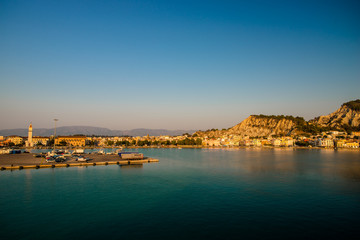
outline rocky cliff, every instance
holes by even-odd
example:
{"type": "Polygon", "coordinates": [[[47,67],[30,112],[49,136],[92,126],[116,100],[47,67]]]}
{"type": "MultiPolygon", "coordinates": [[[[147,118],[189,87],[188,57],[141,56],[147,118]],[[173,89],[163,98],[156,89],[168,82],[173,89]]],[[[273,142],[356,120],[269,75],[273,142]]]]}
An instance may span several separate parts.
{"type": "Polygon", "coordinates": [[[242,136],[247,136],[254,137],[259,136],[282,135],[289,135],[294,130],[297,125],[294,121],[285,117],[277,116],[252,115],[246,119],[228,130],[228,134],[234,134],[242,136]]]}
{"type": "Polygon", "coordinates": [[[343,104],[339,109],[332,113],[328,115],[318,117],[310,121],[311,124],[316,124],[322,127],[341,128],[348,128],[346,127],[356,128],[360,127],[360,101],[359,99],[357,100],[348,102],[343,104]]]}
{"type": "Polygon", "coordinates": [[[226,130],[221,130],[201,132],[201,131],[197,132],[197,135],[201,136],[218,137],[226,135],[234,135],[254,137],[266,137],[272,135],[289,135],[294,133],[297,129],[299,123],[305,122],[303,118],[295,118],[291,116],[276,116],[256,115],[252,115],[240,123],[226,130]]]}

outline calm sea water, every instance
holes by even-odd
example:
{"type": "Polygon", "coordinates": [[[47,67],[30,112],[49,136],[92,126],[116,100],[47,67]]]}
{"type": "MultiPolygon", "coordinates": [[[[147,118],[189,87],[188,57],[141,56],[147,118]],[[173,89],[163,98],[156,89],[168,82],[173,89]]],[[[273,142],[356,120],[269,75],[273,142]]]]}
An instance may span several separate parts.
{"type": "Polygon", "coordinates": [[[140,149],[145,155],[160,159],[160,163],[146,164],[141,167],[122,167],[114,165],[89,167],[11,171],[0,171],[0,219],[1,239],[236,239],[263,238],[267,239],[316,238],[336,238],[341,239],[359,236],[360,216],[360,152],[354,151],[271,149],[267,150],[246,149],[234,150],[181,149],[140,149]]]}

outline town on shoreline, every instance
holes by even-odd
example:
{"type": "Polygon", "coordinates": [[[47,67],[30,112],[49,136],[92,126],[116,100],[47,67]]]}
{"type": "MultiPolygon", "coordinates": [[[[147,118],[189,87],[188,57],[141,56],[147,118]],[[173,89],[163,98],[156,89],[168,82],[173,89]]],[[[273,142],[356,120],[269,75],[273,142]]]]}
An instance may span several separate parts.
{"type": "Polygon", "coordinates": [[[339,109],[328,115],[319,117],[309,121],[305,121],[303,117],[298,117],[279,115],[252,115],[240,123],[231,128],[219,130],[217,129],[211,129],[204,131],[198,131],[192,134],[186,133],[179,136],[172,136],[168,135],[158,136],[97,136],[93,135],[89,136],[79,134],[70,136],[56,136],[56,123],[59,119],[54,119],[55,123],[54,135],[50,136],[33,136],[33,128],[31,122],[28,129],[28,136],[0,136],[0,148],[25,147],[35,148],[50,147],[63,147],[67,148],[78,147],[98,147],[102,148],[107,147],[120,147],[124,148],[139,147],[194,147],[198,148],[217,147],[300,147],[314,148],[312,147],[339,149],[337,148],[359,149],[360,137],[360,99],[347,102],[341,105],[339,109]]]}
{"type": "Polygon", "coordinates": [[[52,136],[48,137],[40,136],[32,136],[32,125],[30,124],[27,137],[19,136],[0,136],[0,150],[6,148],[55,148],[110,148],[114,147],[131,148],[231,148],[254,147],[285,147],[308,148],[336,148],[359,149],[359,140],[360,132],[354,132],[351,134],[339,131],[329,131],[314,135],[298,136],[280,136],[258,137],[241,136],[236,134],[219,136],[198,135],[198,133],[190,134],[186,133],[180,136],[139,136],[135,137],[127,136],[86,136],[82,135],[66,136],[52,136]]]}

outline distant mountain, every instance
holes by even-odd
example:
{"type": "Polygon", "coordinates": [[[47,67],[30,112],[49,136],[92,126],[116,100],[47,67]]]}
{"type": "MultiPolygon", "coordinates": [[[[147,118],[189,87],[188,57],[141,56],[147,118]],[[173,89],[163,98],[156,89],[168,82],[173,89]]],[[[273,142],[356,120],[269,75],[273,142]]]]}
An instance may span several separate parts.
{"type": "MultiPolygon", "coordinates": [[[[58,136],[62,135],[65,136],[79,134],[91,136],[91,135],[100,136],[125,136],[123,135],[132,136],[144,136],[148,135],[153,136],[168,135],[172,136],[181,135],[185,133],[193,134],[194,130],[177,130],[155,129],[147,129],[143,128],[128,130],[113,130],[106,128],[95,127],[89,126],[65,126],[63,127],[56,127],[56,135],[58,136]]],[[[27,136],[29,130],[24,128],[25,129],[10,129],[0,130],[0,136],[7,136],[14,135],[23,136],[27,136]]],[[[33,136],[49,136],[54,134],[54,128],[47,129],[45,128],[33,128],[33,136]]]]}
{"type": "Polygon", "coordinates": [[[185,133],[187,133],[191,134],[195,132],[195,130],[175,130],[157,129],[150,129],[138,128],[140,129],[135,129],[122,131],[122,135],[137,136],[143,136],[147,135],[152,136],[158,136],[163,135],[176,136],[181,135],[185,133]]]}

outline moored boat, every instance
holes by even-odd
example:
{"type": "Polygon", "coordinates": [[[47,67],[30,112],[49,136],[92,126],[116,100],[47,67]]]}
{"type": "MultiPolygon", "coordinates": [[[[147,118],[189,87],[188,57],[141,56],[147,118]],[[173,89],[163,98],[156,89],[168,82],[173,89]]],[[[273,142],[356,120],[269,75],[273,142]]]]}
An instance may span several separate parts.
{"type": "Polygon", "coordinates": [[[73,152],[73,154],[82,154],[86,151],[83,149],[75,149],[73,152]]]}
{"type": "Polygon", "coordinates": [[[128,160],[135,160],[144,159],[144,157],[143,153],[133,152],[121,152],[117,154],[119,155],[121,159],[128,160]]]}

